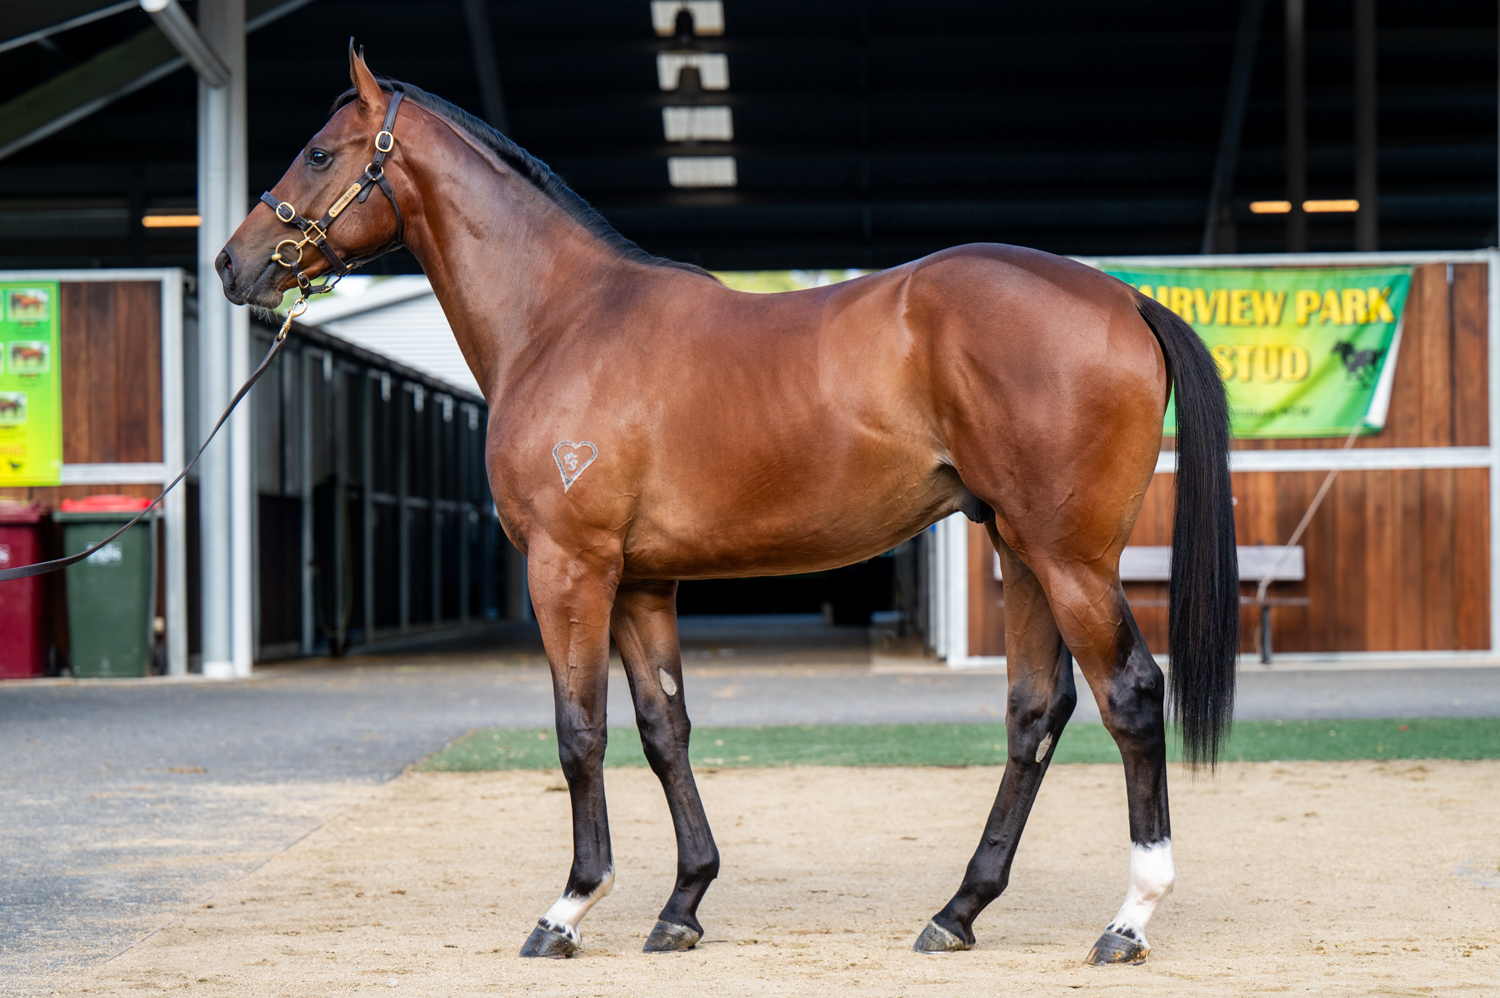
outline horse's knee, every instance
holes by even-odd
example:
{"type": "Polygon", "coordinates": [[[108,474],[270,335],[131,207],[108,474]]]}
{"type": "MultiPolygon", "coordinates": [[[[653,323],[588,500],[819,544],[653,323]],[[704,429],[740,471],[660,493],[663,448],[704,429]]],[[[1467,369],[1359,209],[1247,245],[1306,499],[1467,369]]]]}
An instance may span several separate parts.
{"type": "Polygon", "coordinates": [[[607,733],[603,727],[586,726],[567,729],[560,728],[558,732],[559,742],[559,757],[564,775],[570,782],[576,778],[587,775],[602,765],[607,745],[607,733]]]}

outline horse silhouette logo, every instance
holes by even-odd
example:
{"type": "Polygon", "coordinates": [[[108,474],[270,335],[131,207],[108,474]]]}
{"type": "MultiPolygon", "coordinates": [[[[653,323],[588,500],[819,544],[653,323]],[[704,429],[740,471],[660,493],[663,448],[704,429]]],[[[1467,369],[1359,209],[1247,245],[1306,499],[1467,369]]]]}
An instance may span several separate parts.
{"type": "Polygon", "coordinates": [[[1341,358],[1346,372],[1346,380],[1357,380],[1363,385],[1368,385],[1379,372],[1381,361],[1386,351],[1373,349],[1357,350],[1352,341],[1337,341],[1331,351],[1341,358]]]}

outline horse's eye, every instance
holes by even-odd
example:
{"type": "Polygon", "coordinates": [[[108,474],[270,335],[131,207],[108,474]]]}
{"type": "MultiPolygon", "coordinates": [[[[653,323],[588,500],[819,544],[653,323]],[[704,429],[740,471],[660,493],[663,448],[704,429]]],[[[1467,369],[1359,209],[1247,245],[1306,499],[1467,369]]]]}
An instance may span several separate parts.
{"type": "Polygon", "coordinates": [[[327,165],[331,160],[331,156],[326,151],[319,149],[313,149],[308,156],[308,161],[311,166],[319,168],[327,165]]]}

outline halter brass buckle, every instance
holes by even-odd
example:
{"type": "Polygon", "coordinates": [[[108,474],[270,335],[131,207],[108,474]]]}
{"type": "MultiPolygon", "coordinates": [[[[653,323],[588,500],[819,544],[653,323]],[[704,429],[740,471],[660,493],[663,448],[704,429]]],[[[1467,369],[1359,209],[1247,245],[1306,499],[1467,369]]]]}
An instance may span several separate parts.
{"type": "Polygon", "coordinates": [[[375,139],[375,146],[378,152],[385,153],[390,152],[394,144],[394,136],[392,132],[387,130],[381,130],[377,135],[375,139]],[[384,138],[384,144],[381,143],[384,138]]]}
{"type": "Polygon", "coordinates": [[[299,240],[285,239],[277,244],[271,258],[283,266],[288,268],[296,266],[301,262],[303,248],[310,243],[316,244],[319,240],[326,240],[326,231],[315,222],[309,221],[303,232],[303,238],[299,240]],[[297,253],[295,260],[289,263],[282,257],[281,247],[290,244],[296,249],[297,253]]]}
{"type": "Polygon", "coordinates": [[[303,243],[290,239],[286,239],[277,243],[271,258],[280,265],[289,269],[298,265],[301,261],[303,243]],[[290,262],[283,257],[282,246],[291,245],[296,251],[296,258],[290,262]]]}
{"type": "Polygon", "coordinates": [[[297,215],[296,208],[283,200],[276,207],[275,212],[279,220],[287,224],[293,223],[297,215]],[[287,213],[283,215],[283,208],[287,213]]]}

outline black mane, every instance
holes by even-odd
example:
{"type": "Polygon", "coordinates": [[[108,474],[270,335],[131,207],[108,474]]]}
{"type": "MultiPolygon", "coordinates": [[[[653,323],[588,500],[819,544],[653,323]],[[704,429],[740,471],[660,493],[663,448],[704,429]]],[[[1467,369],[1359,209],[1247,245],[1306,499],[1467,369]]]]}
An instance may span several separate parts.
{"type": "MultiPolygon", "coordinates": [[[[626,259],[650,265],[684,270],[712,277],[707,271],[696,265],[673,260],[648,253],[616,230],[602,215],[562,181],[549,167],[495,128],[446,100],[405,82],[379,77],[378,81],[384,91],[402,90],[404,98],[443,118],[496,154],[588,231],[626,259]]],[[[351,88],[338,97],[330,110],[330,115],[357,98],[357,91],[351,88]]]]}

